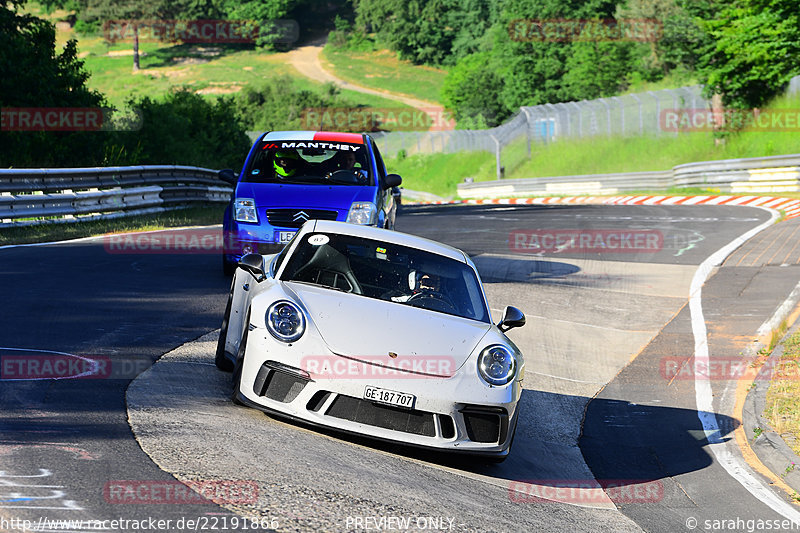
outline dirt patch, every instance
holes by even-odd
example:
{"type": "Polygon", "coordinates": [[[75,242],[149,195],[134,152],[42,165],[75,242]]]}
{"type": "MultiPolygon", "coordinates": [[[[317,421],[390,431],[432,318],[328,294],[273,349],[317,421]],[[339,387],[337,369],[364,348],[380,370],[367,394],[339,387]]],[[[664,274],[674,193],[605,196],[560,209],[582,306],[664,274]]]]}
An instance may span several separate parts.
{"type": "MultiPolygon", "coordinates": [[[[132,49],[122,50],[108,51],[106,55],[109,57],[116,57],[133,56],[134,53],[132,49]]],[[[148,56],[146,52],[140,51],[139,53],[140,57],[148,56]]]]}
{"type": "Polygon", "coordinates": [[[241,91],[243,87],[239,85],[232,85],[222,86],[216,85],[214,86],[206,87],[206,88],[195,91],[196,94],[206,95],[215,94],[213,95],[226,94],[232,94],[241,91]]]}
{"type": "Polygon", "coordinates": [[[205,58],[189,57],[176,57],[172,59],[172,63],[178,65],[190,65],[210,63],[210,59],[205,58]]]}

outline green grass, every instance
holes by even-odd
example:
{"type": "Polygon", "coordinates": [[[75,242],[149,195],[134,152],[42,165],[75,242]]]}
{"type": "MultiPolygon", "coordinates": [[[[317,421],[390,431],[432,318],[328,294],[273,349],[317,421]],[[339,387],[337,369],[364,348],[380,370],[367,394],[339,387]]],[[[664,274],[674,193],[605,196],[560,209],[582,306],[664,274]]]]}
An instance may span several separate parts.
{"type": "Polygon", "coordinates": [[[447,71],[433,67],[416,65],[410,62],[398,59],[395,52],[384,50],[364,52],[339,49],[327,44],[322,53],[322,59],[327,68],[344,80],[366,87],[383,91],[387,90],[434,103],[439,103],[441,90],[447,71]]]}
{"type": "Polygon", "coordinates": [[[388,171],[402,176],[403,182],[402,186],[412,190],[429,192],[444,197],[451,197],[455,195],[457,184],[463,181],[464,177],[471,177],[478,181],[493,180],[495,175],[494,156],[487,152],[466,152],[459,154],[413,155],[402,159],[392,158],[385,161],[388,171]]]}
{"type": "Polygon", "coordinates": [[[800,453],[800,332],[796,332],[783,342],[783,354],[775,367],[775,373],[767,391],[764,415],[769,421],[775,432],[784,437],[790,447],[796,454],[800,453]]]}
{"type": "MultiPolygon", "coordinates": [[[[146,95],[158,99],[174,88],[185,87],[211,98],[225,94],[232,94],[247,86],[257,87],[267,78],[283,75],[291,76],[295,87],[321,93],[327,90],[326,85],[304,77],[286,63],[285,54],[257,49],[243,45],[194,45],[144,41],[140,43],[140,71],[133,72],[132,42],[107,43],[101,35],[81,35],[70,29],[58,29],[56,33],[57,46],[62,47],[69,38],[78,40],[78,52],[91,76],[87,85],[105,95],[111,105],[122,107],[130,97],[146,95]]],[[[410,108],[389,99],[343,89],[339,94],[353,106],[410,108]]],[[[37,3],[26,4],[26,11],[53,21],[63,19],[68,13],[64,11],[57,11],[47,16],[37,3]]]]}
{"type": "Polygon", "coordinates": [[[155,230],[171,227],[219,224],[222,220],[225,205],[216,204],[208,206],[195,207],[155,214],[108,220],[85,221],[72,223],[52,224],[43,224],[31,226],[4,228],[0,234],[0,245],[19,244],[59,241],[112,233],[155,230]]]}

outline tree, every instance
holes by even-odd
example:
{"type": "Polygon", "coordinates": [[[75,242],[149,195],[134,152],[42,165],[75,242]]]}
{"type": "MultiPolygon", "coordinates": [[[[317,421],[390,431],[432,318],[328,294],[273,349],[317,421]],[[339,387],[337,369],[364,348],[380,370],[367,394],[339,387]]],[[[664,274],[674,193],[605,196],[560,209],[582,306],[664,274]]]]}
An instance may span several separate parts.
{"type": "Polygon", "coordinates": [[[377,32],[379,40],[398,52],[400,57],[419,63],[442,64],[450,54],[456,34],[456,28],[449,23],[457,18],[459,11],[459,0],[356,0],[357,24],[377,32]]]}
{"type": "MultiPolygon", "coordinates": [[[[0,0],[0,108],[23,108],[34,107],[95,108],[104,105],[104,97],[86,86],[89,75],[83,68],[83,62],[78,59],[76,41],[69,41],[61,52],[56,50],[54,26],[47,21],[19,12],[22,0],[0,0]]],[[[102,158],[104,132],[30,132],[0,131],[0,166],[58,166],[66,163],[85,164],[102,158]]]]}
{"type": "Polygon", "coordinates": [[[723,8],[719,16],[706,19],[704,26],[712,41],[699,63],[699,70],[707,95],[720,94],[725,106],[740,109],[758,108],[783,91],[790,79],[800,71],[800,13],[795,0],[735,0],[723,8]]]}
{"type": "Polygon", "coordinates": [[[133,70],[137,72],[140,68],[139,41],[141,23],[152,23],[152,21],[165,18],[170,8],[170,0],[82,0],[87,2],[84,14],[89,15],[96,13],[105,23],[114,22],[129,24],[133,31],[133,70]]]}
{"type": "Polygon", "coordinates": [[[459,125],[471,125],[478,123],[491,127],[498,125],[510,115],[509,110],[501,102],[499,96],[499,89],[502,85],[502,81],[493,69],[490,63],[491,58],[488,52],[481,52],[462,58],[448,74],[445,80],[442,90],[442,102],[449,110],[453,111],[459,125]]]}

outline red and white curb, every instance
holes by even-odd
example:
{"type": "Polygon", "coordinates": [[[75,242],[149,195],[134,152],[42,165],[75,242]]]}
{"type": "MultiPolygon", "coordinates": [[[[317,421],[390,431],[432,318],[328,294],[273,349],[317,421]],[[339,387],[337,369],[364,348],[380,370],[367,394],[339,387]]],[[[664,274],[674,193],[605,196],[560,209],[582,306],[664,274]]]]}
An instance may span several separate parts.
{"type": "Polygon", "coordinates": [[[509,198],[499,199],[478,199],[447,201],[423,202],[410,203],[404,205],[443,205],[464,204],[481,205],[488,204],[511,205],[727,205],[757,207],[761,207],[784,211],[787,219],[794,218],[800,216],[800,199],[763,196],[652,196],[615,196],[611,197],[595,196],[560,197],[509,198]]]}

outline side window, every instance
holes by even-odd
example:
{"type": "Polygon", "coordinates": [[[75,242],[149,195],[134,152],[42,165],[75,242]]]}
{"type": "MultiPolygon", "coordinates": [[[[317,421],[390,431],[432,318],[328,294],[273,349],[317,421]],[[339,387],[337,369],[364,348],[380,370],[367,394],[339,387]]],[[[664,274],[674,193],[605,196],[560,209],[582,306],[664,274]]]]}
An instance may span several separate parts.
{"type": "Polygon", "coordinates": [[[372,142],[372,150],[378,171],[379,179],[379,183],[382,188],[385,182],[386,174],[386,169],[383,161],[379,151],[377,145],[373,139],[372,142]]]}

